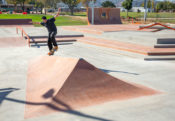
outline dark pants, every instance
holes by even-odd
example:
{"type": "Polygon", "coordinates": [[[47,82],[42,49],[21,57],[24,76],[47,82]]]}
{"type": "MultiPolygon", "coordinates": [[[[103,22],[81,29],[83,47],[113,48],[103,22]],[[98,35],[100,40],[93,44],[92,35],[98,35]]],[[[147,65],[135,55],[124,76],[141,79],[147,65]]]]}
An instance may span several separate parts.
{"type": "Polygon", "coordinates": [[[58,32],[51,32],[50,34],[49,32],[48,42],[48,46],[49,50],[52,50],[53,46],[57,46],[57,41],[56,43],[55,37],[57,33],[58,32]]]}

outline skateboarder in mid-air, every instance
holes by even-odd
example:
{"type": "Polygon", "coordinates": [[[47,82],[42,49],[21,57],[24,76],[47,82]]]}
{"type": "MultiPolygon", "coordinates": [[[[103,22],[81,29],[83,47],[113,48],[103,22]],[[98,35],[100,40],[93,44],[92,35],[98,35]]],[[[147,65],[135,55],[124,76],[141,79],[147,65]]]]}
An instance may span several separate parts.
{"type": "Polygon", "coordinates": [[[46,16],[43,16],[42,18],[42,22],[40,23],[34,23],[36,24],[40,24],[46,27],[48,31],[48,43],[49,53],[48,54],[49,56],[54,54],[54,52],[58,50],[58,47],[55,37],[57,33],[57,29],[55,23],[54,23],[56,19],[59,15],[60,11],[60,10],[59,8],[58,12],[53,18],[47,19],[46,16]]]}

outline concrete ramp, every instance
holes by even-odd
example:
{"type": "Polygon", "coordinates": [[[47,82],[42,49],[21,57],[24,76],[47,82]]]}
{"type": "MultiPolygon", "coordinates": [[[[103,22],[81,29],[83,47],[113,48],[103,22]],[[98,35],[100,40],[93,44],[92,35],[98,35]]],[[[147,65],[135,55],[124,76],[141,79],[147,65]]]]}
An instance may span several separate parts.
{"type": "Polygon", "coordinates": [[[94,105],[114,100],[121,100],[156,94],[157,93],[155,90],[134,84],[131,84],[121,80],[113,77],[100,70],[92,65],[86,61],[82,59],[66,58],[53,56],[51,57],[46,56],[42,56],[37,58],[30,62],[28,70],[27,87],[26,95],[26,99],[25,118],[27,118],[44,115],[57,111],[65,112],[69,113],[75,109],[80,108],[87,106],[94,105]]]}

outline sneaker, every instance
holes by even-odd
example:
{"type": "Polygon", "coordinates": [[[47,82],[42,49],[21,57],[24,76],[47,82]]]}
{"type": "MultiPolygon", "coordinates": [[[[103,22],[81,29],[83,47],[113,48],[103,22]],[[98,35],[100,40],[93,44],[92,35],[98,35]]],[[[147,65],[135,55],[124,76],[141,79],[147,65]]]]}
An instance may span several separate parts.
{"type": "Polygon", "coordinates": [[[54,55],[54,51],[51,50],[48,54],[49,56],[54,55]]]}
{"type": "Polygon", "coordinates": [[[52,48],[54,49],[52,50],[57,51],[58,50],[58,46],[56,46],[52,48]]]}

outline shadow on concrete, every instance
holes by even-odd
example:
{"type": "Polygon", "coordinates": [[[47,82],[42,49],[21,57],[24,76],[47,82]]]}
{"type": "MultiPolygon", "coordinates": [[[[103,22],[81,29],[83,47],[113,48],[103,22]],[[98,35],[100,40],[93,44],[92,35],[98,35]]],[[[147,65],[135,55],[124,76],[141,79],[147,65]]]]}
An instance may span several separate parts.
{"type": "Polygon", "coordinates": [[[140,75],[138,73],[134,73],[122,71],[117,71],[104,69],[99,69],[106,73],[114,72],[121,73],[129,74],[134,75],[140,75]]]}
{"type": "Polygon", "coordinates": [[[111,120],[102,118],[94,116],[89,115],[84,113],[82,113],[78,111],[73,110],[71,107],[60,100],[53,97],[54,91],[55,90],[51,89],[42,96],[44,98],[52,98],[54,102],[62,106],[60,107],[53,105],[55,104],[47,103],[42,103],[30,102],[16,99],[10,98],[7,97],[7,95],[14,91],[19,90],[18,88],[3,88],[5,89],[0,89],[0,106],[1,104],[4,100],[5,100],[14,102],[28,105],[32,105],[39,106],[43,105],[48,107],[54,110],[70,114],[80,116],[86,118],[88,118],[92,120],[107,121],[113,121],[111,120]],[[63,107],[65,108],[60,108],[63,107]]]}
{"type": "Polygon", "coordinates": [[[18,88],[3,88],[5,89],[0,89],[0,105],[1,105],[3,101],[10,93],[14,91],[19,90],[18,88]]]}

